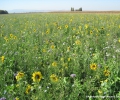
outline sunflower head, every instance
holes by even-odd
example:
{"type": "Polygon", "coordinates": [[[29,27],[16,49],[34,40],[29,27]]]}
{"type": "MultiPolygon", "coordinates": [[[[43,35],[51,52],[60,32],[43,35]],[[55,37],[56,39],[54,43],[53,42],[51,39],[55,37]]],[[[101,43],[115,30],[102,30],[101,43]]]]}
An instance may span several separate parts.
{"type": "Polygon", "coordinates": [[[1,58],[2,64],[4,62],[5,56],[2,56],[1,58]]]}
{"type": "Polygon", "coordinates": [[[53,73],[50,77],[50,80],[53,82],[58,82],[58,77],[54,74],[53,73]]]}
{"type": "Polygon", "coordinates": [[[34,82],[40,82],[42,78],[42,76],[41,72],[35,72],[32,74],[32,78],[34,82]]]}
{"type": "Polygon", "coordinates": [[[107,76],[111,75],[110,74],[110,71],[105,69],[104,71],[104,75],[107,76]]]}
{"type": "Polygon", "coordinates": [[[90,64],[90,69],[92,70],[96,70],[97,69],[97,65],[95,63],[91,63],[93,64],[90,64]]]}
{"type": "Polygon", "coordinates": [[[16,76],[15,77],[18,82],[20,79],[23,79],[21,78],[25,75],[24,74],[23,72],[18,72],[16,76]]]}
{"type": "Polygon", "coordinates": [[[27,95],[29,93],[31,89],[31,85],[28,85],[25,92],[27,95]]]}

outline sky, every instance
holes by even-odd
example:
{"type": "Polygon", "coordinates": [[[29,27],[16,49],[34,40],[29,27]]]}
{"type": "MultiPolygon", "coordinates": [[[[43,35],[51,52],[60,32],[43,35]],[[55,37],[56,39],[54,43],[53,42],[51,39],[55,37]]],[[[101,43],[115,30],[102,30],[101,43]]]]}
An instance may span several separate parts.
{"type": "Polygon", "coordinates": [[[120,10],[120,0],[0,0],[0,9],[7,10],[7,11],[16,9],[20,9],[35,10],[56,10],[54,11],[63,10],[70,10],[72,6],[73,7],[75,8],[73,9],[80,9],[78,8],[82,7],[83,11],[89,10],[90,11],[109,11],[118,10],[116,11],[120,10]]]}

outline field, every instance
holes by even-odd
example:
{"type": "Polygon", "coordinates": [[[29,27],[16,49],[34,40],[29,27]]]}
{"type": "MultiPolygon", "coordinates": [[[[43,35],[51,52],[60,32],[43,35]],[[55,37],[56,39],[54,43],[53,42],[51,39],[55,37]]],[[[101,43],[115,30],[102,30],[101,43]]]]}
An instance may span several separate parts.
{"type": "Polygon", "coordinates": [[[113,13],[76,13],[33,13],[29,14],[18,14],[0,15],[0,78],[0,100],[102,100],[103,98],[106,100],[120,100],[120,14],[118,13],[113,14],[113,13]]]}

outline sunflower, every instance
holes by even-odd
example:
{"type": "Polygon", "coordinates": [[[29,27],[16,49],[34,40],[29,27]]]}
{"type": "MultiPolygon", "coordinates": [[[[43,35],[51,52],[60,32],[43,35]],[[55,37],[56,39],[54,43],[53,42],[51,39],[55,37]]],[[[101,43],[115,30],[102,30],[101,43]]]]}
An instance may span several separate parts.
{"type": "Polygon", "coordinates": [[[57,62],[54,61],[52,64],[53,67],[56,67],[57,66],[57,62]]]}
{"type": "Polygon", "coordinates": [[[95,63],[91,63],[93,64],[90,64],[90,69],[92,70],[96,70],[97,69],[97,65],[95,63]]]}
{"type": "Polygon", "coordinates": [[[4,61],[5,57],[3,55],[1,58],[2,64],[4,61]]]}
{"type": "Polygon", "coordinates": [[[111,75],[110,74],[110,71],[105,69],[104,71],[104,75],[107,76],[111,75]]]}
{"type": "Polygon", "coordinates": [[[68,27],[68,25],[65,25],[66,30],[68,27]]]}
{"type": "Polygon", "coordinates": [[[24,93],[28,94],[29,93],[31,89],[31,85],[28,85],[26,89],[26,92],[24,93]]]}
{"type": "Polygon", "coordinates": [[[32,74],[32,78],[34,82],[40,82],[42,78],[42,76],[41,72],[35,72],[32,74]]]}
{"type": "Polygon", "coordinates": [[[50,77],[50,78],[52,82],[58,82],[58,77],[54,74],[53,73],[50,77]]]}
{"type": "Polygon", "coordinates": [[[54,49],[56,47],[53,45],[51,45],[51,49],[54,49]]]}
{"type": "Polygon", "coordinates": [[[75,43],[76,45],[80,45],[81,43],[81,41],[80,40],[76,40],[75,43]]]}
{"type": "Polygon", "coordinates": [[[18,72],[16,76],[15,77],[18,82],[24,75],[24,73],[22,72],[18,72]]]}

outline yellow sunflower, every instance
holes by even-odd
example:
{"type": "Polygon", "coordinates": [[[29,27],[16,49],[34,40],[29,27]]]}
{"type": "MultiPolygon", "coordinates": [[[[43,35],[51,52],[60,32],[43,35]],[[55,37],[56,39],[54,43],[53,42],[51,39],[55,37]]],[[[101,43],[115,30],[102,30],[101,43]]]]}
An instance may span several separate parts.
{"type": "Polygon", "coordinates": [[[31,85],[28,85],[26,89],[26,92],[24,93],[28,94],[29,93],[31,89],[31,85]]]}
{"type": "Polygon", "coordinates": [[[53,82],[58,82],[58,77],[54,74],[53,73],[50,77],[50,80],[53,82]]]}
{"type": "Polygon", "coordinates": [[[57,66],[57,62],[54,61],[52,64],[53,67],[56,67],[57,66]]]}
{"type": "Polygon", "coordinates": [[[66,30],[68,27],[68,25],[65,25],[66,30]]]}
{"type": "Polygon", "coordinates": [[[16,76],[16,80],[19,81],[24,75],[24,73],[22,72],[18,72],[16,76]]]}
{"type": "Polygon", "coordinates": [[[97,65],[95,63],[91,63],[93,64],[90,64],[90,69],[92,70],[96,70],[97,69],[97,65]]]}
{"type": "Polygon", "coordinates": [[[111,75],[110,74],[110,71],[105,69],[104,71],[104,75],[107,76],[111,75]]]}
{"type": "Polygon", "coordinates": [[[42,76],[41,72],[35,72],[32,74],[32,78],[34,82],[40,82],[42,78],[42,76]]]}
{"type": "Polygon", "coordinates": [[[1,58],[2,64],[4,61],[5,57],[3,55],[1,58]]]}

